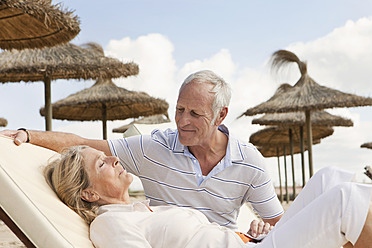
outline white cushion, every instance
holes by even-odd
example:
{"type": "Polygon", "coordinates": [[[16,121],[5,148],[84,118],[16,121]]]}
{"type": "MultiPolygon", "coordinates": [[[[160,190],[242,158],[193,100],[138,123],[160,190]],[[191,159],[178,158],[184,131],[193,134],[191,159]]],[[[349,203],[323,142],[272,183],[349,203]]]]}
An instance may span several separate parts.
{"type": "Polygon", "coordinates": [[[58,154],[50,150],[29,144],[23,144],[17,147],[13,142],[13,140],[0,135],[0,205],[5,212],[30,240],[38,247],[94,247],[89,239],[89,227],[76,213],[61,202],[52,190],[47,184],[42,174],[42,168],[52,156],[58,156],[58,154]]]}

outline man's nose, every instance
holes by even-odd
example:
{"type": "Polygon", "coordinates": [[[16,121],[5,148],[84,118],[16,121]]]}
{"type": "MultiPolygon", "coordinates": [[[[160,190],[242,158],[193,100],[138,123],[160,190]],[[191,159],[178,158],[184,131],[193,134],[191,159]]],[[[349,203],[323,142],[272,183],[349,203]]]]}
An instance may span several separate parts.
{"type": "Polygon", "coordinates": [[[190,117],[187,113],[183,113],[179,116],[179,119],[178,123],[181,127],[184,126],[188,125],[190,122],[190,117]]]}

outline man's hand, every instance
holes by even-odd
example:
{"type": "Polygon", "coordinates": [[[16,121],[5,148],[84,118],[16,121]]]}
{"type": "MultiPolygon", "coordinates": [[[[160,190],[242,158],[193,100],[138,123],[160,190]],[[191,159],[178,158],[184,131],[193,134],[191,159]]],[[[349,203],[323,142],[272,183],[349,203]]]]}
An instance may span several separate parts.
{"type": "Polygon", "coordinates": [[[262,221],[257,220],[253,220],[251,223],[250,228],[248,232],[248,234],[255,238],[262,234],[265,235],[269,233],[274,227],[275,226],[270,225],[270,223],[265,222],[261,220],[262,221]]]}
{"type": "Polygon", "coordinates": [[[8,130],[0,131],[0,135],[3,135],[12,138],[16,145],[20,145],[28,142],[34,145],[40,146],[57,152],[61,152],[65,147],[80,145],[86,145],[96,149],[102,151],[107,155],[110,156],[112,155],[107,140],[103,140],[89,139],[84,138],[75,134],[62,132],[50,131],[45,131],[29,130],[25,131],[25,130],[20,129],[18,130],[8,130]]]}
{"type": "Polygon", "coordinates": [[[21,145],[22,143],[26,143],[27,139],[27,135],[26,131],[20,130],[3,130],[5,131],[0,131],[0,134],[8,137],[13,138],[15,144],[17,145],[21,145]]]}

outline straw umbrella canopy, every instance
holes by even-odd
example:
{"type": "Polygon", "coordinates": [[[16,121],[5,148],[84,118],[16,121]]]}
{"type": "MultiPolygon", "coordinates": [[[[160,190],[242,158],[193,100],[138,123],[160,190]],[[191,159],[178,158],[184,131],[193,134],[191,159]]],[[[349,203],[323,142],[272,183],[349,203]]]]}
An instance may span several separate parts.
{"type": "Polygon", "coordinates": [[[316,110],[320,110],[328,108],[343,107],[347,107],[368,106],[372,105],[372,98],[359,96],[342,92],[341,91],[322,86],[315,82],[307,73],[307,65],[303,62],[293,53],[285,50],[279,50],[273,54],[272,61],[272,68],[279,68],[284,65],[293,62],[297,63],[301,73],[301,77],[293,87],[284,93],[279,95],[274,98],[267,101],[247,110],[241,115],[246,115],[250,116],[263,113],[278,113],[302,111],[305,112],[306,120],[306,127],[308,138],[308,152],[309,158],[310,176],[314,175],[313,174],[312,147],[312,139],[310,138],[312,134],[310,112],[316,110]]]}
{"type": "MultiPolygon", "coordinates": [[[[268,127],[261,130],[251,135],[249,141],[258,147],[268,145],[266,144],[275,145],[281,148],[285,143],[287,148],[289,144],[291,158],[292,174],[293,188],[294,196],[296,191],[295,186],[295,173],[293,153],[293,144],[301,146],[302,138],[304,135],[304,130],[297,126],[289,128],[283,127],[268,127]]],[[[332,127],[314,126],[313,130],[313,134],[312,138],[316,140],[324,138],[329,136],[333,134],[334,131],[332,127]]]]}
{"type": "Polygon", "coordinates": [[[2,127],[6,127],[8,123],[6,119],[4,118],[0,118],[0,126],[2,127]]]}
{"type": "Polygon", "coordinates": [[[158,124],[170,122],[170,120],[168,116],[168,114],[156,114],[158,115],[154,115],[143,117],[137,120],[135,120],[130,123],[117,128],[114,128],[112,131],[116,133],[124,133],[130,127],[134,124],[158,124]]]}
{"type": "MultiPolygon", "coordinates": [[[[261,130],[251,135],[249,141],[253,144],[259,147],[266,147],[270,144],[269,146],[283,147],[284,162],[286,159],[286,147],[290,146],[291,161],[292,167],[292,178],[293,196],[296,197],[296,190],[295,175],[293,155],[293,144],[298,144],[300,147],[301,138],[303,135],[303,130],[296,126],[289,129],[282,127],[268,127],[261,130]],[[289,134],[290,139],[287,138],[289,134]]],[[[314,132],[312,137],[316,140],[327,137],[333,134],[334,131],[332,127],[314,126],[314,132]]],[[[287,173],[287,167],[285,161],[285,173],[287,173]]],[[[287,202],[289,196],[287,194],[287,202]]],[[[286,178],[286,183],[287,181],[287,175],[286,178]]]]}
{"type": "Polygon", "coordinates": [[[72,39],[80,32],[80,22],[77,16],[73,15],[73,11],[63,9],[60,4],[52,5],[50,1],[42,0],[0,0],[0,49],[10,49],[41,48],[47,46],[52,46],[70,41],[72,39]]]}
{"type": "MultiPolygon", "coordinates": [[[[267,144],[259,146],[257,146],[257,148],[264,157],[273,157],[283,155],[290,155],[290,153],[289,149],[284,149],[284,147],[289,147],[289,142],[285,143],[277,144],[267,144]]],[[[293,147],[293,153],[296,154],[301,153],[302,151],[300,145],[301,144],[295,144],[293,147]]],[[[318,144],[320,143],[320,139],[315,139],[314,141],[313,139],[313,144],[318,144]]],[[[304,148],[305,152],[307,150],[307,146],[305,144],[304,148]]]]}
{"type": "MultiPolygon", "coordinates": [[[[305,113],[303,112],[290,112],[288,113],[280,113],[266,114],[260,118],[256,118],[252,120],[252,124],[267,125],[284,126],[288,127],[289,126],[305,126],[306,122],[305,113]]],[[[340,116],[333,115],[325,111],[315,111],[310,113],[311,117],[311,121],[312,125],[321,126],[342,126],[349,127],[353,126],[352,120],[344,118],[340,116]]]]}
{"type": "MultiPolygon", "coordinates": [[[[304,154],[303,143],[303,137],[301,134],[303,134],[303,126],[305,126],[306,121],[304,112],[290,112],[288,113],[283,113],[265,114],[264,116],[252,120],[252,124],[268,125],[272,125],[285,127],[290,128],[296,126],[300,127],[300,145],[299,147],[301,155],[302,169],[302,173],[303,187],[305,184],[305,170],[304,159],[303,152],[304,154]]],[[[325,111],[315,111],[311,113],[311,122],[312,126],[344,126],[348,127],[353,126],[353,122],[349,119],[344,118],[339,116],[333,115],[325,111]]]]}
{"type": "MultiPolygon", "coordinates": [[[[267,144],[285,144],[289,143],[288,140],[288,129],[281,127],[268,127],[253,133],[250,137],[249,142],[257,146],[264,146],[267,144]]],[[[333,134],[334,131],[332,127],[314,126],[312,139],[315,140],[321,139],[329,136],[333,134]]],[[[293,127],[294,132],[293,133],[293,142],[300,144],[300,131],[299,127],[293,127]]],[[[307,141],[307,137],[305,137],[305,141],[307,141]]]]}
{"type": "Polygon", "coordinates": [[[18,82],[23,81],[28,82],[43,81],[45,86],[45,105],[47,110],[46,115],[46,130],[51,130],[52,111],[51,104],[51,80],[62,79],[86,79],[109,78],[125,77],[138,74],[138,65],[132,62],[124,64],[117,59],[105,57],[101,46],[95,43],[90,43],[80,46],[69,43],[48,48],[16,50],[6,51],[0,54],[0,83],[13,82],[18,82]]]}
{"type": "Polygon", "coordinates": [[[361,148],[365,148],[372,149],[372,142],[368,142],[363,144],[362,143],[361,148]]]}
{"type": "MultiPolygon", "coordinates": [[[[111,79],[98,79],[96,83],[91,87],[71,95],[52,104],[53,112],[53,118],[63,120],[86,121],[90,121],[101,120],[103,123],[103,138],[107,140],[107,128],[106,124],[107,120],[124,120],[128,118],[137,118],[141,116],[148,116],[156,114],[166,114],[169,106],[166,101],[149,96],[147,93],[141,92],[130,91],[115,85],[111,79]]],[[[45,114],[45,109],[41,107],[40,112],[41,116],[45,114]]]]}

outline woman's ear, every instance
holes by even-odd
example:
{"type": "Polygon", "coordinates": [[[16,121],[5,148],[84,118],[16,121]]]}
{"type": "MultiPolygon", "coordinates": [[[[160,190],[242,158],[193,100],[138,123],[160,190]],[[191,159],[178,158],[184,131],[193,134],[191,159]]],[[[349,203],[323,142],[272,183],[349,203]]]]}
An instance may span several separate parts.
{"type": "Polygon", "coordinates": [[[92,189],[91,188],[88,188],[84,189],[81,193],[81,198],[86,201],[91,202],[97,202],[100,198],[98,194],[92,189]]]}

